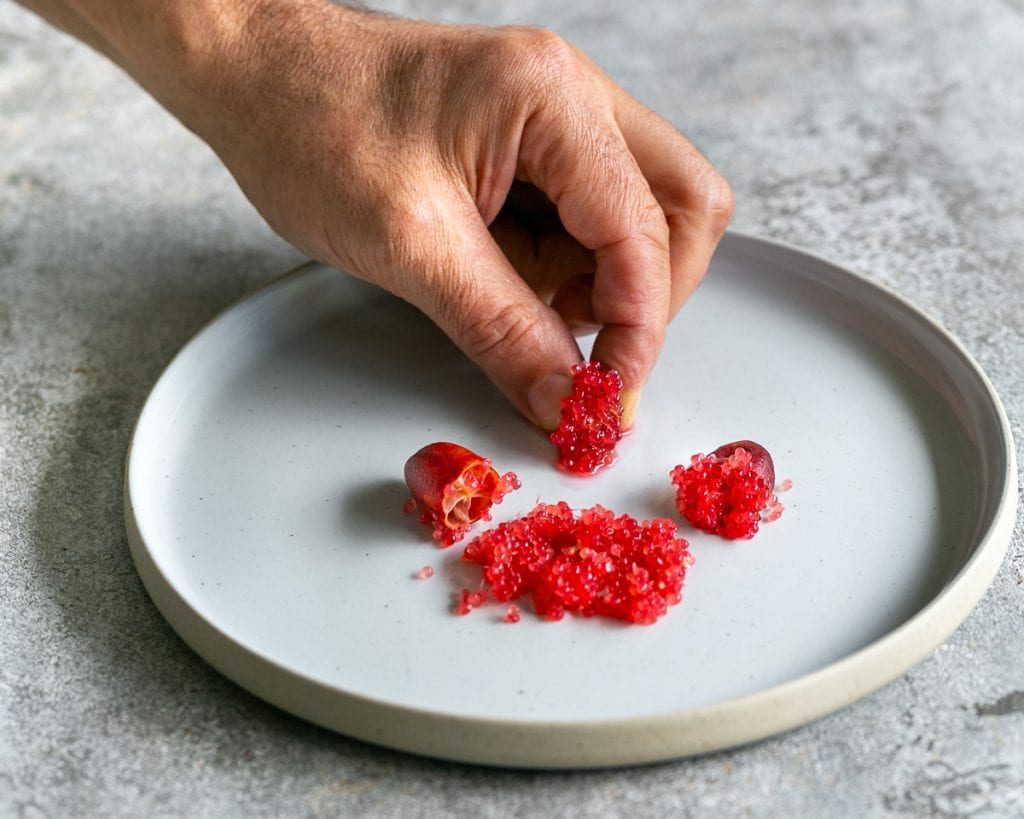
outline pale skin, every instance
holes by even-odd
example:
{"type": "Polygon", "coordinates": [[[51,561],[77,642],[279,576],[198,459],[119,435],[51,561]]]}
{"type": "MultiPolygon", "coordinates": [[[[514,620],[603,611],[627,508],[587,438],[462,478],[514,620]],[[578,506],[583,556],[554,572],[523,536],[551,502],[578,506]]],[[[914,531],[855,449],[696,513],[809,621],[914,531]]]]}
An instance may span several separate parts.
{"type": "Polygon", "coordinates": [[[676,129],[623,91],[583,53],[550,31],[521,27],[456,26],[406,20],[311,0],[134,0],[22,0],[23,4],[112,59],[216,151],[252,203],[275,230],[304,253],[387,289],[417,306],[441,327],[529,420],[548,430],[557,424],[560,398],[568,392],[570,367],[581,358],[573,334],[598,330],[592,356],[623,375],[624,423],[631,425],[641,392],[662,347],[667,324],[698,285],[733,210],[731,190],[706,159],[676,129]]]}

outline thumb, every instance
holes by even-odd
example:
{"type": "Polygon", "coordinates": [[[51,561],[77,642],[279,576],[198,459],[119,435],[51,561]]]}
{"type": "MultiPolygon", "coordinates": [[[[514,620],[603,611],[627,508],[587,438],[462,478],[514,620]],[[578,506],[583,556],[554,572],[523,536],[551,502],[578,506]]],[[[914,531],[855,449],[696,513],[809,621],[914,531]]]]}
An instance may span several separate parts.
{"type": "Polygon", "coordinates": [[[462,206],[452,218],[439,219],[441,234],[430,243],[435,252],[419,262],[419,266],[433,268],[410,271],[418,292],[404,295],[423,311],[476,363],[523,415],[542,429],[553,430],[559,421],[560,399],[571,391],[570,368],[582,358],[570,329],[555,310],[543,303],[512,266],[490,234],[474,206],[462,206]]]}

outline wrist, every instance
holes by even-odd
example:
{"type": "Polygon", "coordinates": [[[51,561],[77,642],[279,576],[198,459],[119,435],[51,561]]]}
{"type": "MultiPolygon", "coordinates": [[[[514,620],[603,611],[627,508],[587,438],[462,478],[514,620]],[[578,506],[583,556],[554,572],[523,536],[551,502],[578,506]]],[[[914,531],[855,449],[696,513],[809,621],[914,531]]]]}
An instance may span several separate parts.
{"type": "Polygon", "coordinates": [[[225,142],[245,138],[248,132],[278,126],[288,111],[311,113],[318,84],[309,80],[319,74],[324,86],[339,90],[356,73],[357,44],[365,45],[365,36],[359,33],[375,15],[320,0],[242,0],[240,9],[234,9],[210,31],[196,30],[177,60],[181,70],[177,101],[160,100],[220,154],[225,142]],[[318,46],[329,39],[335,47],[347,37],[351,48],[323,50],[318,46]],[[325,53],[330,55],[330,62],[324,62],[325,53]]]}
{"type": "Polygon", "coordinates": [[[102,0],[79,0],[73,4],[80,17],[102,37],[104,51],[175,116],[204,139],[215,138],[224,107],[242,103],[256,79],[271,71],[288,71],[287,64],[267,65],[274,62],[287,63],[287,49],[278,47],[290,36],[293,53],[310,43],[319,17],[329,16],[334,26],[366,14],[321,0],[143,0],[129,4],[112,4],[102,0]]]}

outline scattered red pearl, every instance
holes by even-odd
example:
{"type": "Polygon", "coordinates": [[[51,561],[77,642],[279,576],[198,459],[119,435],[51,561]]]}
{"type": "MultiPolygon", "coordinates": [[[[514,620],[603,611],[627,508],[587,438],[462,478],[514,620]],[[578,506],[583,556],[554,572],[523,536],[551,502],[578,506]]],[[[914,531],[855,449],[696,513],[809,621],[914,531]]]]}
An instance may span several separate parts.
{"type": "Polygon", "coordinates": [[[783,508],[772,491],[775,475],[771,455],[760,445],[751,441],[740,441],[722,446],[709,455],[695,454],[689,467],[677,466],[669,475],[677,489],[676,504],[681,514],[696,528],[731,539],[749,539],[756,533],[765,510],[764,521],[769,522],[779,519],[783,508]]]}
{"type": "MultiPolygon", "coordinates": [[[[581,511],[577,517],[565,502],[552,505],[540,504],[525,517],[500,525],[474,539],[464,550],[463,560],[481,564],[491,597],[501,602],[531,595],[537,614],[549,620],[560,620],[567,611],[585,616],[602,615],[640,624],[652,624],[673,605],[679,602],[687,568],[693,564],[686,540],[676,536],[678,526],[667,518],[640,522],[627,515],[618,516],[599,505],[581,511]]],[[[472,604],[462,605],[463,596],[455,613],[467,614],[472,604]]]]}
{"type": "Polygon", "coordinates": [[[505,620],[510,623],[516,623],[520,622],[521,616],[521,611],[519,606],[515,604],[510,604],[507,609],[505,620]]]}
{"type": "Polygon", "coordinates": [[[772,522],[779,519],[781,516],[784,508],[782,504],[776,501],[768,506],[762,519],[766,522],[772,522]]]}
{"type": "Polygon", "coordinates": [[[428,565],[424,565],[419,571],[416,576],[418,580],[428,579],[434,576],[435,571],[432,567],[428,565]]]}
{"type": "Polygon", "coordinates": [[[559,448],[558,465],[568,472],[587,475],[593,474],[614,461],[614,449],[621,436],[621,401],[622,381],[617,371],[607,368],[595,361],[578,363],[573,368],[572,393],[562,400],[560,421],[557,429],[550,436],[550,440],[559,448]]]}
{"type": "Polygon", "coordinates": [[[405,466],[405,478],[413,497],[402,507],[408,514],[418,508],[421,510],[420,522],[433,526],[433,537],[443,546],[449,546],[463,538],[475,521],[490,520],[491,505],[501,502],[506,493],[519,488],[521,484],[514,472],[499,475],[492,467],[490,461],[457,444],[438,442],[424,447],[409,458],[405,466]]]}
{"type": "Polygon", "coordinates": [[[787,478],[782,481],[779,487],[779,491],[783,492],[787,492],[792,489],[794,485],[792,480],[787,478]]]}
{"type": "Polygon", "coordinates": [[[460,592],[457,603],[453,612],[460,616],[465,616],[474,608],[478,608],[483,605],[486,600],[485,592],[479,591],[474,592],[464,588],[460,592]]]}

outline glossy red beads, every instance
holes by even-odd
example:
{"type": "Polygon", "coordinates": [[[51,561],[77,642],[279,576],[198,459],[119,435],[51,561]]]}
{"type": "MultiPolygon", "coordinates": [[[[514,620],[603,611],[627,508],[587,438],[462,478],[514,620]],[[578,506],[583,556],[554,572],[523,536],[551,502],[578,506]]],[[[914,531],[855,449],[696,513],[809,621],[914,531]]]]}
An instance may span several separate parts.
{"type": "Polygon", "coordinates": [[[739,441],[721,446],[709,455],[697,454],[693,456],[689,467],[676,466],[669,475],[676,488],[676,504],[680,513],[696,528],[731,539],[748,539],[756,533],[762,520],[773,521],[781,515],[782,507],[773,491],[775,474],[771,455],[760,445],[751,441],[739,441]]]}
{"type": "Polygon", "coordinates": [[[613,462],[615,446],[621,438],[621,393],[623,384],[619,373],[593,361],[576,364],[572,371],[572,393],[562,400],[560,423],[549,439],[559,448],[558,465],[567,472],[590,475],[613,462]]]}
{"type": "MultiPolygon", "coordinates": [[[[680,599],[686,572],[693,562],[686,540],[677,536],[677,524],[665,518],[641,522],[627,515],[617,515],[598,505],[575,514],[564,501],[554,505],[540,504],[524,518],[501,524],[468,543],[462,559],[481,564],[489,595],[499,602],[531,595],[537,614],[550,620],[560,620],[567,611],[584,616],[602,615],[640,624],[652,624],[680,599]]],[[[474,601],[465,600],[467,613],[474,601]]]]}
{"type": "Polygon", "coordinates": [[[460,592],[454,611],[455,614],[462,616],[469,614],[472,609],[482,606],[486,601],[486,594],[482,591],[473,591],[463,588],[460,592]]]}

